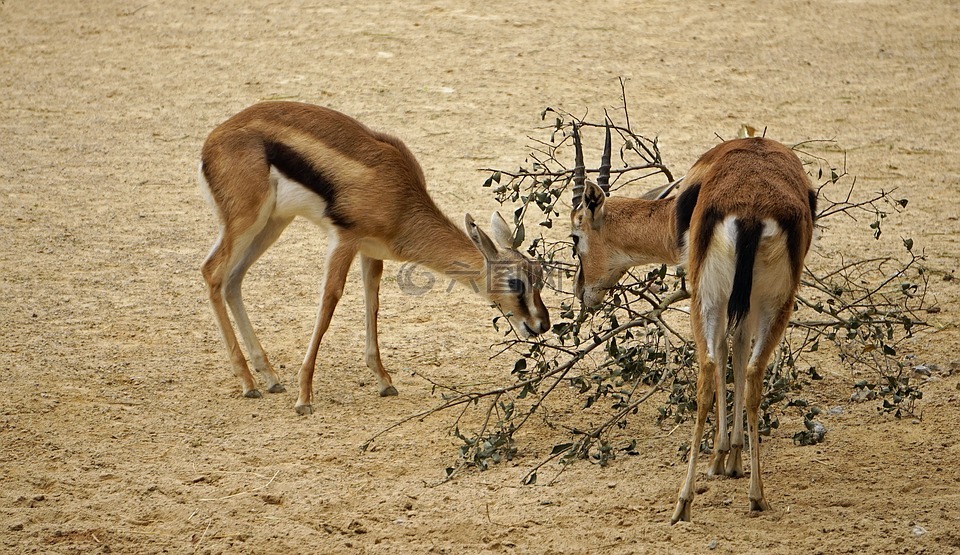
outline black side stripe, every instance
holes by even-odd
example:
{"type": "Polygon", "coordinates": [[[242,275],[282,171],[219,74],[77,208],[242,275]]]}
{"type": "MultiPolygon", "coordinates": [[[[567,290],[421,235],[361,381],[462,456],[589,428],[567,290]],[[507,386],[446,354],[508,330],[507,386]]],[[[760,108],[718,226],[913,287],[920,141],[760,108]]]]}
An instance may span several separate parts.
{"type": "Polygon", "coordinates": [[[280,142],[266,142],[264,145],[267,162],[278,169],[284,176],[303,185],[324,199],[326,206],[326,214],[337,227],[348,228],[353,224],[338,210],[336,190],[332,181],[327,178],[320,169],[313,165],[292,148],[280,142]]]}
{"type": "Polygon", "coordinates": [[[718,225],[722,220],[725,215],[713,207],[707,207],[703,212],[697,236],[689,239],[694,243],[691,247],[691,257],[694,253],[702,259],[703,255],[708,251],[712,238],[718,225]]]}
{"type": "Polygon", "coordinates": [[[786,230],[787,247],[791,262],[793,268],[802,268],[807,253],[801,242],[801,219],[783,219],[778,222],[782,229],[786,230]]]}
{"type": "Polygon", "coordinates": [[[817,219],[817,192],[812,189],[808,189],[808,202],[813,220],[816,221],[817,219]]]}
{"type": "Polygon", "coordinates": [[[676,218],[676,234],[678,246],[681,250],[684,248],[684,235],[689,229],[693,211],[697,203],[700,190],[700,184],[696,183],[687,186],[678,196],[675,204],[676,218]]]}

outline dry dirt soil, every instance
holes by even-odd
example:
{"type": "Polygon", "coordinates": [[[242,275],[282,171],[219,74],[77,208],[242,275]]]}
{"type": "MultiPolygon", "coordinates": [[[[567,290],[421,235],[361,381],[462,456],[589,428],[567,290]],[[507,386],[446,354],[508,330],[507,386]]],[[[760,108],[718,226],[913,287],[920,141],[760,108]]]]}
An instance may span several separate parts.
{"type": "MultiPolygon", "coordinates": [[[[670,435],[650,418],[633,418],[622,435],[638,439],[639,456],[621,456],[604,468],[582,461],[549,485],[521,486],[520,479],[564,435],[538,421],[520,439],[517,459],[437,485],[460,445],[450,430],[455,414],[443,414],[399,428],[362,453],[358,447],[386,425],[440,402],[431,384],[508,384],[512,360],[493,359],[492,309],[462,287],[410,297],[398,289],[395,262],[386,265],[380,322],[384,358],[401,396],[381,399],[362,359],[362,298],[356,266],[322,351],[312,417],[295,415],[293,390],[255,400],[241,397],[206,302],[199,266],[214,240],[217,226],[195,183],[199,147],[213,126],[259,99],[292,99],[327,105],[402,138],[420,159],[436,202],[458,222],[467,209],[485,222],[496,206],[478,168],[520,165],[547,105],[592,115],[621,103],[618,77],[624,77],[634,128],[661,138],[665,160],[680,174],[704,151],[747,121],[785,142],[834,137],[848,151],[847,168],[868,191],[899,187],[911,205],[886,225],[889,236],[912,237],[929,258],[932,298],[942,311],[929,315],[933,328],[908,344],[917,362],[947,368],[959,358],[957,281],[948,281],[960,254],[960,4],[945,1],[817,0],[775,2],[536,2],[378,1],[370,2],[0,0],[0,370],[0,551],[13,553],[944,553],[960,551],[960,378],[944,374],[926,384],[917,417],[897,420],[849,400],[854,376],[834,359],[824,359],[811,396],[843,413],[824,417],[828,439],[817,447],[796,447],[790,438],[802,425],[793,418],[762,445],[770,513],[749,515],[745,480],[701,480],[692,523],[668,525],[683,469],[676,452],[689,427],[670,435]]],[[[292,386],[314,319],[325,239],[316,227],[296,222],[250,274],[244,290],[254,322],[286,385],[292,386]]],[[[814,256],[870,256],[879,248],[859,223],[839,223],[824,232],[814,256]]],[[[560,395],[551,410],[574,412],[578,400],[560,395]]]]}

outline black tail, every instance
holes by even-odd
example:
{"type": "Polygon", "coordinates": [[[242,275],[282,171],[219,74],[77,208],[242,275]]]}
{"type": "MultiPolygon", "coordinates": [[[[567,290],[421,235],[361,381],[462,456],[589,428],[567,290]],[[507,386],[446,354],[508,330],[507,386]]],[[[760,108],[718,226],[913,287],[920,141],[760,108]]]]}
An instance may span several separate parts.
{"type": "Polygon", "coordinates": [[[737,327],[750,310],[750,299],[752,290],[754,265],[762,231],[762,223],[758,221],[745,221],[737,219],[736,223],[737,229],[736,256],[736,266],[731,294],[728,303],[727,313],[729,330],[737,327]]]}

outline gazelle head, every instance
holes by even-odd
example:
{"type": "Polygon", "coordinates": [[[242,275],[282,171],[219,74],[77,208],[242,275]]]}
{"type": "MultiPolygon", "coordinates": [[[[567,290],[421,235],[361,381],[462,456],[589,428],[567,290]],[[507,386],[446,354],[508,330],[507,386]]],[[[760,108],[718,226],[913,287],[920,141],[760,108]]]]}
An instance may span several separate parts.
{"type": "Polygon", "coordinates": [[[578,262],[575,278],[575,295],[587,308],[594,308],[602,302],[607,290],[615,285],[625,273],[628,266],[616,263],[620,257],[604,236],[605,202],[609,189],[611,146],[610,127],[606,128],[604,151],[596,184],[586,180],[582,149],[578,128],[575,123],[573,130],[575,153],[573,208],[571,213],[573,249],[578,262]]]}
{"type": "Polygon", "coordinates": [[[541,265],[525,256],[513,247],[513,233],[510,227],[496,211],[491,218],[492,239],[478,227],[469,214],[465,215],[465,225],[468,235],[485,259],[486,265],[486,279],[484,284],[479,284],[483,294],[497,306],[508,318],[515,330],[523,337],[535,336],[550,330],[549,314],[542,301],[540,294],[543,284],[543,271],[541,265]]]}

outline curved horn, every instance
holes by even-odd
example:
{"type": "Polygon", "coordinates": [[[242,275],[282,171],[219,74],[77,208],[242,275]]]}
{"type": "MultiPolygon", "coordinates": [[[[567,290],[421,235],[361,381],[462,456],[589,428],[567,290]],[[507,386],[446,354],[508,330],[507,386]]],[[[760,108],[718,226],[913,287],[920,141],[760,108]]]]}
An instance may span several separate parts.
{"type": "Polygon", "coordinates": [[[574,209],[579,208],[582,203],[582,198],[585,185],[585,165],[583,159],[582,145],[577,123],[573,122],[573,133],[575,152],[575,157],[573,199],[572,204],[574,209]]]}
{"type": "Polygon", "coordinates": [[[597,185],[602,189],[605,194],[609,195],[609,184],[611,168],[611,131],[609,118],[605,123],[606,132],[605,133],[605,142],[599,170],[599,174],[597,178],[597,185]]]}

